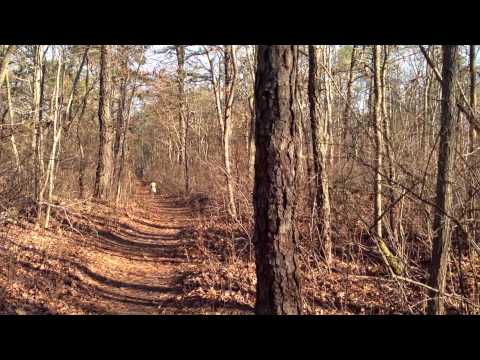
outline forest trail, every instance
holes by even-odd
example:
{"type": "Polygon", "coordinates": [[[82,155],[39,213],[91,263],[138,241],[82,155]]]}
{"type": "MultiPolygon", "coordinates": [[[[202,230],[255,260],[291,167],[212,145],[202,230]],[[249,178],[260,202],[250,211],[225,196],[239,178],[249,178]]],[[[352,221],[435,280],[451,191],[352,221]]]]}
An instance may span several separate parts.
{"type": "MultiPolygon", "coordinates": [[[[134,199],[125,207],[117,210],[105,205],[93,203],[91,209],[77,209],[70,218],[76,228],[84,231],[73,231],[71,226],[63,224],[47,231],[13,227],[6,233],[2,234],[4,244],[0,251],[0,267],[13,270],[2,271],[0,278],[0,299],[4,306],[0,306],[0,313],[57,314],[203,314],[219,310],[217,306],[200,301],[185,300],[184,279],[200,269],[189,256],[193,249],[195,240],[190,231],[196,218],[195,212],[181,199],[169,196],[151,194],[146,183],[138,182],[135,188],[134,199]]],[[[226,311],[235,311],[235,305],[226,311]]]]}
{"type": "Polygon", "coordinates": [[[179,203],[178,199],[163,197],[151,194],[146,184],[139,183],[135,192],[136,202],[143,206],[128,210],[108,230],[99,232],[97,254],[93,253],[93,257],[101,255],[102,260],[84,280],[98,290],[97,305],[103,305],[106,313],[127,314],[192,313],[192,311],[176,301],[181,296],[183,276],[187,259],[186,249],[190,241],[182,237],[192,215],[189,208],[179,203]]]}

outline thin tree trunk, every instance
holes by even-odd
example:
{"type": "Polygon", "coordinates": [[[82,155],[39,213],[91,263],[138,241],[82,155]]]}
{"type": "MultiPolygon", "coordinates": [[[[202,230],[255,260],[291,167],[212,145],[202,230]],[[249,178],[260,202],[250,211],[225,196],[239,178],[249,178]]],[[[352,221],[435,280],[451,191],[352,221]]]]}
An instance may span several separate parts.
{"type": "Polygon", "coordinates": [[[236,66],[235,53],[233,45],[225,45],[224,49],[225,51],[224,61],[225,67],[225,100],[224,123],[224,161],[226,180],[228,203],[228,211],[231,219],[236,220],[237,218],[237,212],[235,203],[233,181],[231,167],[230,143],[232,132],[232,109],[236,78],[236,66]]]}
{"type": "Polygon", "coordinates": [[[316,184],[315,189],[317,206],[319,215],[320,229],[320,243],[323,250],[325,260],[328,265],[331,263],[332,255],[331,226],[331,214],[329,194],[328,165],[328,158],[329,128],[327,113],[322,114],[320,102],[320,96],[321,74],[319,66],[320,49],[314,45],[309,45],[309,66],[308,95],[310,107],[310,118],[312,130],[313,150],[314,165],[316,184]]]}
{"type": "Polygon", "coordinates": [[[250,114],[250,122],[248,144],[248,151],[249,161],[248,159],[249,177],[254,180],[255,168],[255,111],[254,96],[248,99],[250,114]]]}
{"type": "Polygon", "coordinates": [[[430,314],[435,314],[439,315],[444,313],[444,302],[443,295],[445,291],[448,261],[451,242],[449,225],[450,221],[447,215],[450,213],[452,197],[451,190],[451,176],[452,160],[456,127],[456,121],[454,117],[455,103],[455,97],[454,88],[457,77],[458,46],[443,45],[442,48],[443,52],[441,121],[436,191],[436,206],[434,210],[433,230],[434,232],[429,284],[433,288],[438,290],[438,292],[430,291],[427,312],[430,314]]]}
{"type": "Polygon", "coordinates": [[[212,90],[214,94],[215,100],[215,104],[217,113],[217,117],[219,124],[221,135],[222,142],[223,144],[224,129],[225,125],[224,124],[224,116],[222,110],[220,95],[220,85],[215,76],[215,72],[214,65],[212,58],[211,58],[209,49],[206,47],[204,47],[205,53],[207,57],[209,63],[211,75],[210,80],[211,80],[212,90]]]}
{"type": "MultiPolygon", "coordinates": [[[[476,95],[476,45],[470,45],[469,52],[469,59],[470,90],[470,105],[473,110],[475,117],[476,115],[476,102],[477,104],[476,95]]],[[[467,196],[469,200],[469,219],[475,220],[475,200],[476,202],[475,190],[471,183],[468,186],[467,196]]],[[[470,156],[473,156],[476,146],[477,136],[477,132],[473,125],[469,123],[469,152],[470,156]]],[[[476,221],[472,221],[472,238],[476,240],[476,221]]]]}
{"type": "MultiPolygon", "coordinates": [[[[331,144],[332,134],[332,80],[328,74],[324,73],[323,76],[323,83],[325,91],[324,102],[324,106],[326,130],[328,135],[326,144],[327,154],[327,161],[330,166],[333,160],[334,148],[332,142],[331,144]]],[[[325,68],[331,75],[331,49],[327,44],[322,47],[323,63],[325,68]]]]}
{"type": "MultiPolygon", "coordinates": [[[[3,55],[2,61],[0,63],[0,89],[3,85],[3,83],[7,77],[8,70],[8,66],[10,62],[10,58],[14,51],[16,46],[14,45],[7,45],[7,47],[4,54],[3,55]]],[[[1,102],[1,97],[0,100],[1,102]]]]}
{"type": "Polygon", "coordinates": [[[100,49],[100,87],[98,115],[99,119],[99,146],[98,159],[95,183],[94,197],[104,200],[110,200],[113,174],[113,145],[114,139],[113,126],[110,111],[110,102],[112,90],[111,87],[111,49],[109,45],[102,45],[100,49]]]}
{"type": "Polygon", "coordinates": [[[44,45],[36,45],[34,48],[34,67],[33,90],[33,105],[34,127],[34,131],[33,148],[35,156],[34,157],[34,185],[35,197],[37,205],[37,225],[39,225],[42,216],[43,200],[43,194],[41,190],[44,169],[43,158],[43,129],[42,118],[43,88],[44,70],[43,61],[44,45]]]}
{"type": "MultiPolygon", "coordinates": [[[[118,105],[115,128],[115,138],[113,148],[114,166],[112,183],[113,181],[113,190],[117,195],[120,184],[120,169],[122,165],[121,162],[121,151],[123,147],[125,128],[126,124],[125,124],[127,101],[127,87],[129,80],[129,63],[128,54],[125,50],[125,46],[120,46],[119,53],[121,60],[120,71],[121,73],[119,81],[119,94],[118,105]]],[[[117,203],[118,197],[116,194],[115,199],[115,203],[117,203]]]]}
{"type": "MultiPolygon", "coordinates": [[[[79,187],[79,196],[82,200],[85,196],[85,174],[87,163],[86,164],[85,154],[79,130],[81,125],[83,125],[83,120],[88,101],[88,96],[89,92],[88,88],[89,82],[88,59],[87,57],[87,71],[85,79],[85,92],[83,98],[83,102],[77,124],[77,130],[76,132],[77,142],[79,149],[80,160],[79,165],[78,183],[79,187]]],[[[92,118],[92,123],[94,120],[92,118]]]]}
{"type": "Polygon", "coordinates": [[[381,65],[380,61],[381,55],[381,50],[379,45],[373,45],[374,89],[374,96],[373,119],[375,135],[375,162],[374,167],[375,175],[374,198],[374,213],[375,235],[378,239],[382,240],[382,221],[380,218],[382,211],[382,155],[383,143],[382,139],[383,135],[382,124],[382,107],[381,70],[381,65]]]}
{"type": "Polygon", "coordinates": [[[344,129],[343,130],[343,136],[344,142],[347,138],[349,126],[351,125],[351,113],[352,99],[353,77],[353,73],[355,68],[356,62],[356,51],[357,45],[354,45],[352,49],[348,79],[347,84],[347,88],[345,106],[343,114],[344,129]]]}
{"type": "Polygon", "coordinates": [[[8,112],[10,120],[10,124],[12,125],[12,133],[10,137],[11,142],[12,146],[12,150],[15,158],[16,169],[17,173],[20,169],[20,160],[18,151],[16,141],[14,134],[14,115],[12,105],[12,103],[10,85],[8,74],[8,72],[7,72],[5,77],[7,92],[7,96],[8,112]]]}
{"type": "Polygon", "coordinates": [[[296,184],[297,159],[296,154],[296,140],[295,100],[298,47],[294,45],[260,45],[258,49],[255,93],[256,115],[256,150],[254,199],[255,219],[254,239],[256,250],[256,267],[257,279],[256,306],[255,310],[257,314],[301,314],[302,304],[300,288],[300,265],[297,253],[298,245],[298,238],[294,227],[295,209],[297,199],[296,184]]]}
{"type": "Polygon", "coordinates": [[[184,69],[185,65],[185,45],[176,45],[177,63],[178,96],[179,121],[181,130],[181,142],[180,142],[182,158],[182,163],[184,170],[185,195],[189,195],[189,175],[188,152],[187,148],[188,136],[188,123],[186,109],[185,88],[184,90],[186,74],[184,69]]]}
{"type": "Polygon", "coordinates": [[[391,233],[393,241],[397,246],[398,242],[398,217],[395,204],[396,201],[394,188],[395,180],[395,173],[392,149],[391,128],[391,119],[388,115],[386,97],[386,78],[388,55],[388,45],[383,45],[384,55],[381,70],[381,89],[382,93],[381,98],[381,102],[383,125],[386,157],[388,164],[388,192],[390,212],[389,213],[389,221],[391,233]]]}
{"type": "Polygon", "coordinates": [[[60,88],[60,81],[63,85],[65,67],[63,63],[63,51],[58,60],[58,66],[55,86],[53,98],[54,107],[53,108],[53,113],[51,117],[53,119],[52,126],[52,144],[47,171],[48,186],[47,205],[44,228],[48,228],[50,216],[55,176],[55,159],[57,155],[57,147],[59,146],[62,130],[61,117],[60,113],[61,107],[59,100],[63,98],[63,86],[60,88]]]}

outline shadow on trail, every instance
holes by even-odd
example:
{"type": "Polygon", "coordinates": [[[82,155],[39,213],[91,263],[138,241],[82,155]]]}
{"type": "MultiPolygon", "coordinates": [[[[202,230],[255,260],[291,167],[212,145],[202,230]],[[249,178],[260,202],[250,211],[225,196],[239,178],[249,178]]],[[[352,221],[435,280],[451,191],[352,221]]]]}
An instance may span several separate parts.
{"type": "MultiPolygon", "coordinates": [[[[60,255],[31,246],[26,246],[13,237],[4,237],[0,246],[0,270],[7,269],[6,264],[14,258],[15,275],[14,280],[22,291],[11,291],[2,298],[11,283],[10,279],[0,282],[0,302],[7,308],[25,307],[30,314],[55,314],[61,302],[81,313],[102,314],[185,314],[213,312],[219,311],[233,313],[251,312],[250,307],[234,302],[221,302],[202,299],[184,299],[183,279],[190,273],[184,265],[188,263],[186,249],[194,240],[185,235],[188,231],[192,212],[183,201],[173,198],[152,198],[145,187],[140,187],[137,195],[143,208],[135,208],[132,213],[112,211],[107,208],[104,214],[100,211],[71,214],[68,219],[59,214],[53,215],[64,231],[63,236],[71,250],[82,249],[82,256],[75,257],[75,251],[60,255]],[[31,294],[42,294],[42,296],[20,296],[21,292],[31,294]],[[72,223],[76,231],[71,230],[72,223]]],[[[0,277],[9,277],[2,271],[0,277]]]]}
{"type": "MultiPolygon", "coordinates": [[[[44,262],[44,268],[40,269],[39,264],[29,261],[15,260],[16,272],[15,281],[20,283],[23,287],[48,295],[52,302],[61,300],[84,312],[92,314],[139,314],[186,313],[191,314],[200,309],[204,310],[216,311],[220,308],[233,312],[247,312],[251,310],[246,306],[232,302],[211,302],[203,300],[195,301],[195,299],[183,300],[178,300],[177,296],[183,294],[182,280],[186,274],[179,274],[174,281],[174,286],[153,286],[145,284],[122,281],[105,276],[93,271],[86,266],[76,261],[60,256],[47,255],[44,260],[60,262],[60,269],[54,269],[50,263],[44,262]],[[155,295],[170,295],[165,302],[155,295]]],[[[22,307],[30,314],[49,314],[56,313],[49,305],[37,299],[37,297],[27,298],[10,298],[2,299],[6,308],[15,308],[22,307]]],[[[45,253],[37,249],[23,246],[11,240],[7,240],[8,243],[17,245],[23,252],[29,252],[44,257],[45,253]]],[[[6,260],[7,255],[2,246],[0,256],[2,262],[6,260]]]]}

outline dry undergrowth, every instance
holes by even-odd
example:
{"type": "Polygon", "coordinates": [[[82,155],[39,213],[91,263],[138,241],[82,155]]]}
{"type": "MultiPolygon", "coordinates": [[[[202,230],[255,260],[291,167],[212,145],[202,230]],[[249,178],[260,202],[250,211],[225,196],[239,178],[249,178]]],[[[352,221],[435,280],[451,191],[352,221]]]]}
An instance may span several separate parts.
{"type": "MultiPolygon", "coordinates": [[[[166,197],[155,201],[142,195],[143,187],[140,192],[135,201],[122,208],[115,209],[103,203],[86,202],[71,204],[64,209],[56,209],[49,230],[38,229],[29,221],[20,218],[15,224],[4,224],[0,230],[0,313],[13,314],[93,314],[116,313],[177,314],[254,314],[256,280],[253,248],[250,237],[251,225],[229,224],[218,209],[192,209],[188,201],[166,197]]],[[[426,290],[421,285],[392,279],[368,245],[349,249],[348,254],[338,252],[330,269],[325,266],[309,245],[308,237],[303,237],[301,250],[304,308],[305,314],[421,314],[425,312],[426,290]]],[[[447,291],[451,296],[446,299],[449,313],[478,311],[474,305],[459,301],[460,291],[459,278],[450,275],[447,291]]],[[[410,277],[419,283],[426,283],[425,273],[420,264],[416,270],[411,266],[410,277]]],[[[475,291],[472,278],[467,277],[464,281],[467,293],[475,291]]],[[[451,267],[460,266],[467,270],[469,260],[464,257],[459,265],[452,261],[451,267]]],[[[300,233],[307,234],[307,224],[299,225],[300,233]]]]}

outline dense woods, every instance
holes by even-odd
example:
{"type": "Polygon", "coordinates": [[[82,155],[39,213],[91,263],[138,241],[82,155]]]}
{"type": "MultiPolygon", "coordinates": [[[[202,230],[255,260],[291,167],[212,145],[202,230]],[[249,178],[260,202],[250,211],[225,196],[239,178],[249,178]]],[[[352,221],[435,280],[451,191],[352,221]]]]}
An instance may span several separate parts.
{"type": "Polygon", "coordinates": [[[346,314],[480,314],[479,180],[478,46],[469,45],[0,45],[0,313],[125,313],[346,314]],[[147,190],[154,181],[157,193],[147,190]]]}

